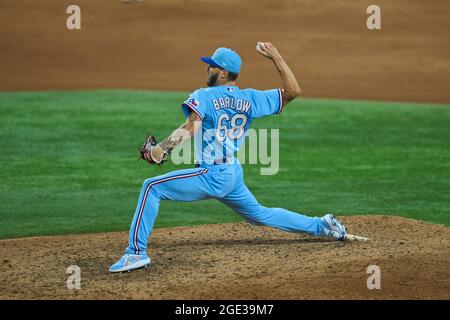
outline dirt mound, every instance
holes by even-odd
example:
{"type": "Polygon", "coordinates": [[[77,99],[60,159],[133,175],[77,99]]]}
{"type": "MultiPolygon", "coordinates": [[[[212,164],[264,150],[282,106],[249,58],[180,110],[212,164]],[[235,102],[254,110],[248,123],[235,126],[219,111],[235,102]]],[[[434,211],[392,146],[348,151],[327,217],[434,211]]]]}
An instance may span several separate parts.
{"type": "Polygon", "coordinates": [[[0,272],[0,299],[45,299],[49,298],[66,299],[295,299],[450,299],[450,228],[402,218],[386,216],[354,216],[342,218],[351,232],[371,237],[373,241],[366,243],[341,243],[299,234],[291,234],[263,227],[255,227],[244,223],[156,229],[150,241],[152,262],[149,268],[121,274],[109,274],[107,268],[122,254],[128,233],[113,233],[0,240],[0,254],[2,261],[0,272]],[[381,290],[368,290],[366,269],[369,265],[378,265],[381,270],[381,290]],[[66,268],[71,265],[78,265],[81,269],[81,290],[68,290],[66,268]]]}
{"type": "Polygon", "coordinates": [[[7,1],[0,11],[0,68],[2,75],[0,90],[30,90],[104,88],[128,88],[162,90],[192,90],[205,85],[204,67],[197,57],[211,53],[217,46],[228,46],[238,50],[244,61],[242,73],[239,78],[239,86],[264,89],[280,86],[279,77],[272,64],[255,53],[256,41],[271,41],[278,46],[298,77],[305,96],[386,100],[449,102],[450,64],[448,57],[450,50],[450,2],[446,0],[435,0],[431,3],[423,0],[396,1],[380,0],[382,30],[369,31],[366,26],[368,1],[358,0],[323,1],[309,0],[220,0],[216,1],[200,0],[154,0],[124,4],[119,0],[77,0],[81,9],[81,30],[67,30],[66,23],[68,2],[49,0],[7,1]]]}

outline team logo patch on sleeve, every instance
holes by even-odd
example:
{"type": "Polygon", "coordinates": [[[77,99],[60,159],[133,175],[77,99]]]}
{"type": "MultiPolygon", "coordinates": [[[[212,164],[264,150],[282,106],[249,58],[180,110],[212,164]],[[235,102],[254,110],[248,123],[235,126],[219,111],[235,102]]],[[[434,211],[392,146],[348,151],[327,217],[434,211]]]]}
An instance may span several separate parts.
{"type": "Polygon", "coordinates": [[[188,100],[188,103],[195,107],[198,107],[199,103],[200,102],[196,99],[192,98],[188,100]]]}

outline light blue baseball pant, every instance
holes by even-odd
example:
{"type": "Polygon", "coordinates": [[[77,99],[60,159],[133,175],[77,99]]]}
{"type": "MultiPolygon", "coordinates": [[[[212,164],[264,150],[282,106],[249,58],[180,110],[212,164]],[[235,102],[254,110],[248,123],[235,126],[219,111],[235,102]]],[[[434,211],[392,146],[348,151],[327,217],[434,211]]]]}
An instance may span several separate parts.
{"type": "Polygon", "coordinates": [[[255,198],[244,184],[242,168],[240,164],[221,164],[219,165],[203,165],[197,168],[174,171],[163,175],[145,180],[143,184],[135,213],[131,225],[127,253],[136,254],[146,254],[148,239],[153,229],[161,200],[171,200],[187,202],[208,199],[217,199],[239,214],[247,221],[256,225],[264,225],[290,232],[304,232],[316,236],[323,235],[324,224],[319,217],[310,217],[279,208],[267,208],[259,204],[255,198]]]}

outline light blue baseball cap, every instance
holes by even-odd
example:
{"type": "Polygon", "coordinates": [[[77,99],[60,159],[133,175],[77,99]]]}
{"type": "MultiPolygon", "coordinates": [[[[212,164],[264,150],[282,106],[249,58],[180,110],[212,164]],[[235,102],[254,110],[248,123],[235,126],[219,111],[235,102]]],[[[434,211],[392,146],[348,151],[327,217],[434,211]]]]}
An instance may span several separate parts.
{"type": "Polygon", "coordinates": [[[201,57],[200,60],[214,67],[220,67],[230,72],[239,74],[240,72],[242,61],[239,55],[233,50],[225,47],[222,47],[217,49],[211,57],[201,57]]]}

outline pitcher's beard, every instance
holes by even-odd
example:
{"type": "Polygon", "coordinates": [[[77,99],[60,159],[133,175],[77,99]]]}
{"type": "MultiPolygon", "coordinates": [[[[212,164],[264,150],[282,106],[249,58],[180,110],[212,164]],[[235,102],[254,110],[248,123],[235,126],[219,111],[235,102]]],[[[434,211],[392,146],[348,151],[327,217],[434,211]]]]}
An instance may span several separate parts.
{"type": "Polygon", "coordinates": [[[217,81],[218,75],[220,74],[214,74],[210,76],[207,81],[207,86],[210,87],[215,86],[217,81]]]}

